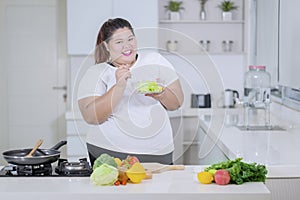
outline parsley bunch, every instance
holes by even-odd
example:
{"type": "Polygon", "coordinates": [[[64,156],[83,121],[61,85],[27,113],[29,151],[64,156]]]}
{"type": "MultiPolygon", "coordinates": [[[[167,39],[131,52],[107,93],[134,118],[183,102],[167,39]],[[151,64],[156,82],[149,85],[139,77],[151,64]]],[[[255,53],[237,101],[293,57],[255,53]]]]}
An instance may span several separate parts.
{"type": "Polygon", "coordinates": [[[245,182],[265,182],[267,173],[267,169],[266,169],[265,165],[261,165],[256,163],[249,163],[241,162],[242,158],[238,158],[234,160],[230,160],[214,164],[204,169],[206,170],[203,171],[216,170],[223,169],[228,170],[230,175],[231,181],[231,183],[240,184],[244,183],[245,182]]]}

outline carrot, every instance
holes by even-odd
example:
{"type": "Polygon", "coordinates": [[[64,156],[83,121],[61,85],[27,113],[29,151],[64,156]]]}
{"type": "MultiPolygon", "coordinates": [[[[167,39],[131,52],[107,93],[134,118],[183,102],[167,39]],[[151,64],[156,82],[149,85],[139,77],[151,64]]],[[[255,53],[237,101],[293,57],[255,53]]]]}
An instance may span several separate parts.
{"type": "Polygon", "coordinates": [[[126,185],[127,184],[127,180],[122,180],[121,183],[121,185],[126,185]]]}

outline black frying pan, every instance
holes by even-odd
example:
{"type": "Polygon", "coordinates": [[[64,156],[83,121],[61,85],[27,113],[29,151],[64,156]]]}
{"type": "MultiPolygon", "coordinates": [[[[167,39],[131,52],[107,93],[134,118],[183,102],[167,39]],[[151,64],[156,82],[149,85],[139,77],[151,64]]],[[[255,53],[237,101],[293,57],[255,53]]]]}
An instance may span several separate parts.
{"type": "Polygon", "coordinates": [[[60,142],[56,144],[56,145],[49,149],[37,149],[37,151],[31,156],[33,157],[26,157],[26,155],[33,149],[27,149],[11,150],[3,152],[2,154],[4,158],[8,163],[18,165],[36,165],[52,163],[58,160],[60,156],[60,151],[58,151],[58,149],[68,143],[66,142],[68,141],[60,141],[60,142]]]}

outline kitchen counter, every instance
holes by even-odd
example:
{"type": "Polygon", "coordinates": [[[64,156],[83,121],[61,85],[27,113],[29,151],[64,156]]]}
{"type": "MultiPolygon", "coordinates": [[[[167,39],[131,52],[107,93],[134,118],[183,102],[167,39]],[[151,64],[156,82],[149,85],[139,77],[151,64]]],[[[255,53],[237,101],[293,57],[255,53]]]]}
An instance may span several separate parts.
{"type": "MultiPolygon", "coordinates": [[[[271,104],[271,125],[278,125],[286,130],[256,131],[244,131],[237,128],[238,125],[243,125],[243,108],[227,109],[204,109],[203,111],[200,109],[186,109],[180,113],[187,117],[199,117],[199,125],[216,144],[229,159],[234,159],[241,156],[245,162],[255,162],[266,165],[268,169],[268,178],[300,178],[300,159],[299,155],[300,149],[300,112],[281,105],[275,102],[271,104]]],[[[209,149],[203,149],[199,153],[200,155],[205,155],[209,149]]],[[[176,116],[174,112],[172,116],[176,116]]]]}
{"type": "Polygon", "coordinates": [[[125,186],[94,186],[88,177],[4,177],[0,177],[0,197],[5,200],[20,199],[26,200],[33,199],[68,199],[77,200],[87,199],[91,200],[96,199],[125,199],[136,200],[170,199],[174,200],[181,199],[197,200],[202,199],[224,200],[228,199],[233,200],[237,199],[250,200],[264,200],[271,199],[270,192],[264,184],[260,182],[245,183],[241,185],[237,185],[231,184],[224,186],[213,184],[201,184],[196,181],[196,173],[204,167],[202,166],[187,166],[185,170],[181,171],[169,171],[158,174],[153,174],[152,179],[144,180],[139,184],[131,184],[129,183],[125,186]]]}
{"type": "MultiPolygon", "coordinates": [[[[196,123],[195,128],[199,127],[204,130],[207,134],[216,144],[229,159],[234,159],[238,157],[243,157],[243,161],[260,163],[266,165],[269,171],[268,178],[300,177],[300,159],[299,155],[300,149],[300,112],[289,108],[280,104],[280,102],[273,101],[271,104],[271,124],[280,126],[287,130],[281,131],[241,131],[235,126],[243,124],[243,109],[240,107],[228,109],[219,108],[215,109],[205,108],[184,108],[174,111],[168,112],[170,118],[174,118],[178,117],[183,118],[198,118],[198,126],[196,123]]],[[[74,113],[70,112],[66,114],[66,119],[78,120],[82,119],[79,112],[74,113]]],[[[203,150],[199,153],[205,155],[210,149],[199,149],[203,150]]]]}

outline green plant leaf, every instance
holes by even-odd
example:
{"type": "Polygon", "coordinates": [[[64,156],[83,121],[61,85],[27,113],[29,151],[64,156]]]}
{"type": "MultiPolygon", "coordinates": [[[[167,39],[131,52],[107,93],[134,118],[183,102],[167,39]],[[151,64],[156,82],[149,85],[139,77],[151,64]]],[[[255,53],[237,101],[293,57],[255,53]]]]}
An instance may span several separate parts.
{"type": "Polygon", "coordinates": [[[217,6],[224,12],[228,12],[234,10],[235,10],[239,7],[235,5],[235,3],[229,0],[226,0],[222,1],[220,5],[217,6]]]}
{"type": "Polygon", "coordinates": [[[169,0],[168,5],[165,6],[165,9],[173,12],[177,12],[182,9],[184,9],[184,7],[180,6],[184,3],[181,1],[170,1],[169,0]]]}

